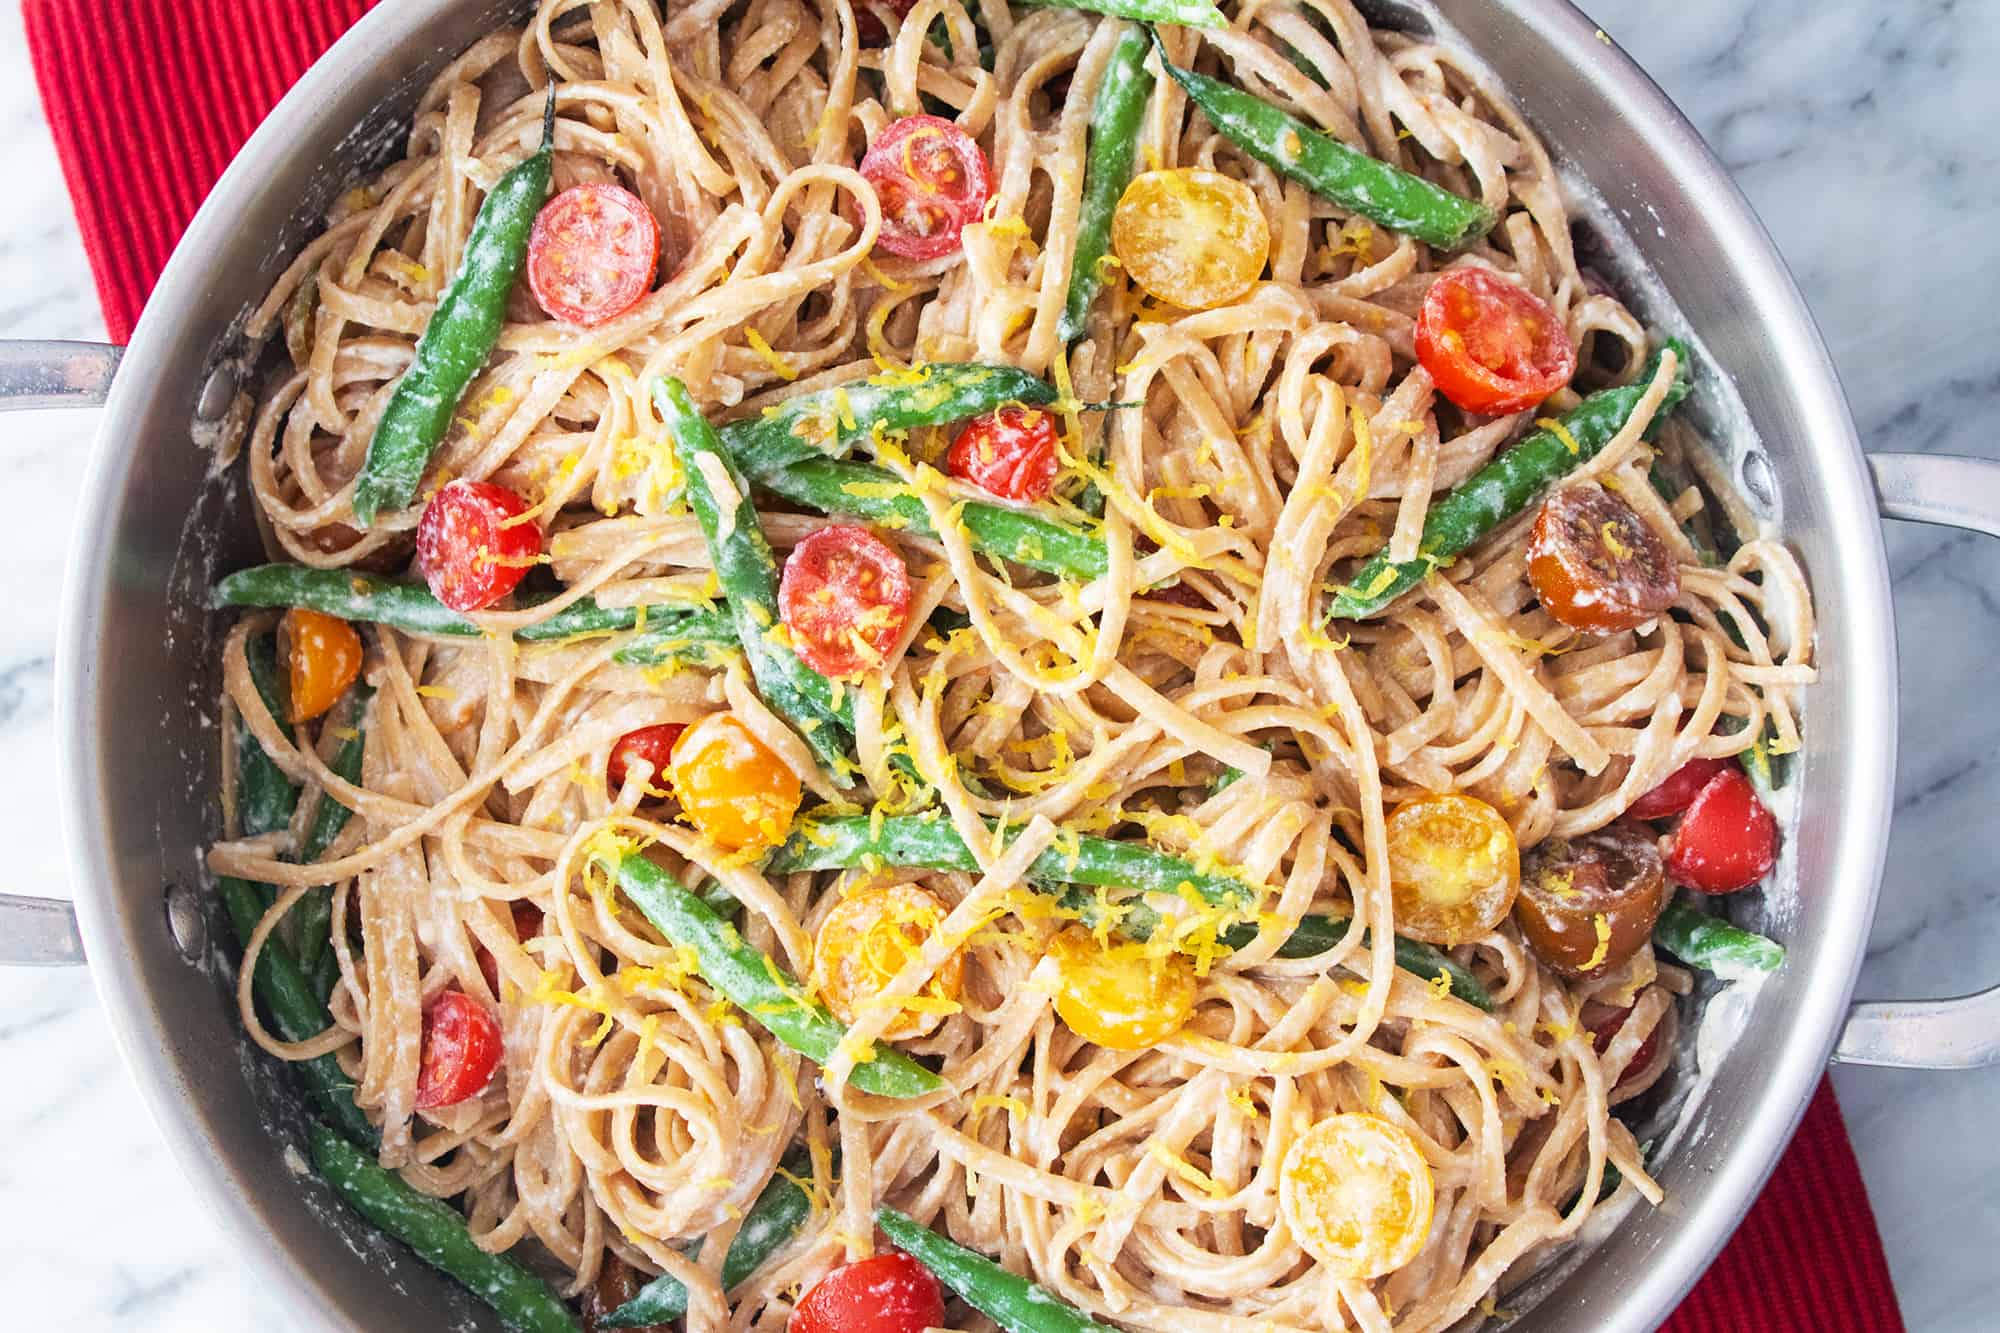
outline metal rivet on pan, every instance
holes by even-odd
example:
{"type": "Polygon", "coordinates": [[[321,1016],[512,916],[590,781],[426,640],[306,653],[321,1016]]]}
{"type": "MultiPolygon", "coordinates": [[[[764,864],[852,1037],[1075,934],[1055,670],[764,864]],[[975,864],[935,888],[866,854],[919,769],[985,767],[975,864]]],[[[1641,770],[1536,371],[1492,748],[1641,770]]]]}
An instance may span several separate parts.
{"type": "Polygon", "coordinates": [[[227,413],[237,391],[238,381],[235,371],[229,365],[219,365],[212,371],[202,389],[196,408],[197,418],[204,422],[219,422],[227,413]]]}
{"type": "Polygon", "coordinates": [[[190,962],[199,961],[203,955],[206,942],[206,920],[198,893],[192,887],[176,884],[168,887],[166,895],[166,912],[169,928],[177,947],[184,958],[190,962]]]}
{"type": "Polygon", "coordinates": [[[1768,514],[1774,509],[1777,489],[1773,469],[1767,454],[1759,449],[1751,449],[1744,454],[1739,471],[1744,494],[1760,512],[1768,514]]]}

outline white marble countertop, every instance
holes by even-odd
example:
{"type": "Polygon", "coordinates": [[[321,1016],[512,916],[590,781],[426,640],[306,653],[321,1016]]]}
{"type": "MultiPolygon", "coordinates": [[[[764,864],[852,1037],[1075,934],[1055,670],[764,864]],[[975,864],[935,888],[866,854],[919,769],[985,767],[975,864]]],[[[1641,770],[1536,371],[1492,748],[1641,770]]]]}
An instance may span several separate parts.
{"type": "MultiPolygon", "coordinates": [[[[1864,442],[1871,448],[1993,454],[2000,379],[1993,328],[2000,322],[2000,141],[1990,123],[2000,112],[2000,5],[1821,0],[1585,0],[1590,10],[1691,115],[1742,184],[1790,263],[1835,354],[1864,442]]],[[[0,970],[0,1272],[16,1327],[263,1333],[284,1326],[176,1172],[115,1053],[86,974],[0,970]]],[[[1895,834],[1862,994],[1937,997],[2000,981],[2000,891],[1991,886],[1990,813],[2000,802],[2000,712],[1985,698],[2000,641],[2000,544],[1891,524],[1904,704],[1895,834]]],[[[2000,1305],[1999,1138],[1991,1132],[2000,1071],[1945,1075],[1844,1069],[1835,1075],[1911,1329],[1988,1330],[2000,1305]]],[[[9,416],[0,474],[11,495],[6,619],[0,622],[0,844],[14,848],[9,892],[67,895],[48,778],[54,766],[51,696],[56,597],[81,467],[91,414],[9,416]]],[[[101,320],[54,153],[32,88],[18,4],[0,8],[0,201],[0,337],[103,337],[101,320]]]]}

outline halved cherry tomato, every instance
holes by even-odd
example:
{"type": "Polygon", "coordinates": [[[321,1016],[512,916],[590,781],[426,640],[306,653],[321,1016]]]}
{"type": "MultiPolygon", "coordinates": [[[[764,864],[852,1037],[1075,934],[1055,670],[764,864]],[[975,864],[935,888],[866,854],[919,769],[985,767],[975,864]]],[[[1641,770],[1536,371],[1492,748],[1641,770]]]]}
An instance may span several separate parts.
{"type": "Polygon", "coordinates": [[[585,327],[600,325],[626,312],[648,292],[659,261],[660,236],[657,221],[642,200],[622,187],[604,182],[572,187],[553,198],[539,211],[531,234],[527,259],[527,281],[538,304],[555,319],[585,327]]]}
{"type": "Polygon", "coordinates": [[[1450,947],[1489,932],[1504,919],[1516,896],[1520,878],[1520,855],[1512,829],[1495,808],[1476,798],[1458,793],[1428,793],[1400,804],[1388,818],[1388,857],[1397,933],[1426,942],[1450,947]]]}
{"type": "Polygon", "coordinates": [[[1128,184],[1113,214],[1111,240],[1118,262],[1139,286],[1159,301],[1186,309],[1206,309],[1232,302],[1250,289],[1263,271],[1270,249],[1270,228],[1254,192],[1247,184],[1218,172],[1202,169],[1165,169],[1142,172],[1128,184]]]}
{"type": "Polygon", "coordinates": [[[1664,540],[1626,502],[1596,484],[1559,487],[1546,498],[1533,526],[1527,551],[1529,578],[1543,607],[1561,623],[1580,630],[1609,633],[1632,629],[1658,617],[1674,604],[1680,593],[1679,568],[1664,540]]]}
{"type": "Polygon", "coordinates": [[[1569,383],[1576,370],[1576,351],[1553,309],[1538,297],[1483,268],[1468,266],[1446,270],[1430,285],[1416,325],[1416,355],[1446,399],[1464,410],[1498,416],[1531,408],[1569,383]]]}
{"type": "Polygon", "coordinates": [[[946,465],[949,475],[969,482],[1006,500],[1043,501],[1052,493],[1059,467],[1055,419],[1049,411],[1019,406],[1007,406],[967,422],[957,434],[947,454],[946,465]]]}
{"type": "Polygon", "coordinates": [[[671,786],[686,819],[720,847],[731,851],[774,846],[786,837],[802,796],[799,777],[732,712],[711,713],[688,727],[674,745],[670,767],[671,786]]]}
{"type": "Polygon", "coordinates": [[[281,623],[281,638],[286,647],[290,693],[289,721],[298,724],[326,713],[358,677],[364,652],[357,632],[343,620],[299,607],[286,612],[281,623]]]}
{"type": "MultiPolygon", "coordinates": [[[[841,1021],[852,1025],[908,961],[915,958],[947,912],[934,896],[914,884],[901,883],[856,891],[838,903],[819,926],[814,953],[814,986],[841,1021]]],[[[955,1002],[962,985],[964,962],[961,952],[948,957],[914,1004],[901,1010],[882,1032],[887,1039],[897,1040],[924,1035],[937,1027],[945,1015],[924,1002],[955,1002]]]]}
{"type": "Polygon", "coordinates": [[[871,1257],[835,1268],[804,1294],[790,1316],[787,1333],[922,1333],[923,1329],[941,1326],[944,1318],[943,1291],[937,1279],[919,1261],[897,1250],[886,1250],[871,1257]]]}
{"type": "Polygon", "coordinates": [[[1776,821],[1757,795],[1746,774],[1732,766],[1715,775],[1696,796],[1673,834],[1666,860],[1666,870],[1675,882],[1705,894],[1723,894],[1750,886],[1767,876],[1775,863],[1778,837],[1776,821]]]}
{"type": "Polygon", "coordinates": [[[890,254],[914,260],[933,259],[960,249],[962,228],[979,219],[991,194],[990,168],[981,149],[956,123],[926,113],[893,121],[877,134],[861,160],[858,171],[877,191],[883,214],[876,246],[890,254]]]}
{"type": "Polygon", "coordinates": [[[1649,938],[1667,899],[1662,861],[1654,834],[1636,823],[1622,821],[1572,838],[1549,838],[1533,849],[1524,860],[1520,893],[1514,906],[1514,916],[1533,953],[1554,971],[1572,979],[1599,976],[1629,960],[1649,938]]]}
{"type": "Polygon", "coordinates": [[[417,528],[417,562],[433,594],[446,606],[461,613],[486,609],[513,591],[541,553],[542,533],[533,521],[508,523],[528,511],[527,503],[511,491],[492,483],[458,480],[439,488],[428,500],[417,528]]]}
{"type": "MultiPolygon", "coordinates": [[[[1631,1006],[1623,1008],[1589,1005],[1584,1015],[1584,1026],[1591,1033],[1593,1048],[1601,1055],[1607,1050],[1632,1012],[1631,1006]]],[[[1664,1021],[1655,1025],[1642,1042],[1611,1091],[1613,1095],[1642,1078],[1650,1072],[1659,1055],[1660,1038],[1666,1027],[1664,1021]]]]}
{"type": "Polygon", "coordinates": [[[1059,1017],[1080,1037],[1108,1049],[1130,1051],[1149,1049],[1177,1033],[1192,1015],[1198,984],[1192,962],[1183,954],[1150,955],[1141,944],[1122,942],[1100,943],[1089,930],[1073,925],[1054,937],[1048,951],[1057,959],[1060,981],[1054,1002],[1059,1017]]]}
{"type": "MultiPolygon", "coordinates": [[[[525,899],[511,903],[510,912],[517,940],[529,940],[541,934],[544,916],[540,908],[525,899]]],[[[500,994],[500,980],[497,958],[482,945],[476,947],[476,960],[491,990],[496,996],[500,994]]]]}
{"type": "MultiPolygon", "coordinates": [[[[624,1260],[613,1254],[607,1256],[592,1287],[583,1297],[582,1312],[584,1333],[606,1333],[605,1319],[639,1294],[643,1284],[641,1276],[624,1260]]],[[[664,1322],[625,1329],[625,1333],[674,1333],[672,1326],[664,1322]]]]}
{"type": "Polygon", "coordinates": [[[911,591],[908,568],[897,551],[866,528],[853,525],[832,525],[815,530],[795,547],[785,564],[779,590],[780,611],[796,651],[813,669],[828,677],[840,677],[881,669],[907,624],[911,591]]]}
{"type": "Polygon", "coordinates": [[[1734,760],[1697,757],[1690,760],[1658,785],[1638,798],[1626,812],[1630,817],[1645,820],[1661,819],[1684,812],[1702,788],[1717,774],[1734,766],[1734,760]]]}
{"type": "Polygon", "coordinates": [[[628,764],[634,760],[643,760],[653,771],[646,792],[647,797],[666,795],[670,762],[674,744],[687,727],[680,723],[663,723],[637,729],[621,737],[611,750],[607,765],[607,785],[614,795],[622,788],[628,775],[628,764]]]}
{"type": "Polygon", "coordinates": [[[425,1007],[418,1083],[414,1105],[419,1110],[436,1109],[460,1103],[483,1092],[497,1070],[502,1054],[502,1035],[498,1022],[486,1008],[460,990],[445,990],[437,994],[425,1007]]]}
{"type": "Polygon", "coordinates": [[[1341,1278],[1366,1280],[1385,1275],[1410,1263],[1424,1249],[1435,1204],[1431,1169],[1409,1133],[1386,1120],[1362,1113],[1341,1113],[1320,1121],[1291,1143],[1280,1170],[1280,1209],[1296,1241],[1341,1278]]]}

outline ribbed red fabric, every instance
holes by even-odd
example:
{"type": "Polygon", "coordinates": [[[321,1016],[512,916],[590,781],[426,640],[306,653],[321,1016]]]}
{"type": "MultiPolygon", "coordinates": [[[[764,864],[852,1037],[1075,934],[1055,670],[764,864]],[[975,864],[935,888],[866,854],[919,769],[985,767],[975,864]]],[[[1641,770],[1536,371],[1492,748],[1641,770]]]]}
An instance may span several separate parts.
{"type": "MultiPolygon", "coordinates": [[[[113,339],[125,340],[177,239],[230,158],[288,87],[375,0],[24,0],[27,30],[36,75],[113,339]]],[[[1869,1203],[1830,1085],[1823,1083],[1777,1172],[1728,1247],[1665,1328],[1668,1333],[1900,1333],[1903,1327],[1869,1203]]]]}

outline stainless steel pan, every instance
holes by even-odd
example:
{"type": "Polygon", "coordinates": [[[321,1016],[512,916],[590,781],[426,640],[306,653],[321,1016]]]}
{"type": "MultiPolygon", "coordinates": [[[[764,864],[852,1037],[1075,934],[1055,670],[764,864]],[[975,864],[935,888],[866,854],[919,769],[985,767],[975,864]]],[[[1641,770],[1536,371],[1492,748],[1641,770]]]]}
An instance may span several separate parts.
{"type": "MultiPolygon", "coordinates": [[[[76,920],[59,904],[9,900],[0,932],[0,962],[76,962],[86,947],[113,1029],[175,1155],[305,1328],[498,1327],[447,1283],[343,1221],[283,1161],[301,1113],[241,1039],[225,968],[210,948],[201,854],[216,829],[216,625],[200,606],[213,575],[256,554],[239,482],[214,479],[196,437],[239,390],[242,318],[355,170],[394,148],[420,88],[460,48],[519,9],[507,0],[400,0],[377,8],[316,65],[249,142],[187,232],[126,350],[31,343],[0,354],[0,394],[19,404],[104,404],[69,572],[58,679],[62,819],[73,868],[76,920]]],[[[1658,1171],[1669,1203],[1631,1216],[1606,1242],[1554,1277],[1530,1321],[1541,1330],[1643,1330],[1662,1319],[1731,1233],[1792,1132],[1828,1058],[1902,1066],[1963,1067],[2000,1061],[2000,989],[1949,1002],[1849,1005],[1883,867],[1893,773],[1896,692],[1889,588],[1877,514],[2000,533],[2000,467],[1968,459],[1861,454],[1828,357],[1777,253],[1716,159],[1665,97],[1583,14],[1559,0],[1441,0],[1440,11],[1518,99],[1562,162],[1594,186],[1737,392],[1764,448],[1743,460],[1745,492],[1782,497],[1783,531],[1811,572],[1819,609],[1821,682],[1812,692],[1799,780],[1801,815],[1786,844],[1800,892],[1783,930],[1791,958],[1757,996],[1745,1030],[1658,1171]]]]}

